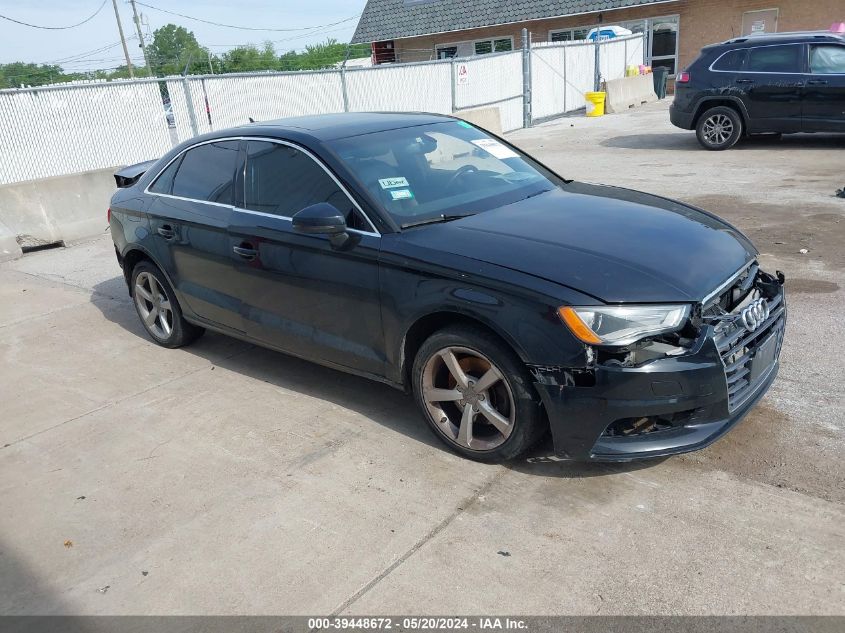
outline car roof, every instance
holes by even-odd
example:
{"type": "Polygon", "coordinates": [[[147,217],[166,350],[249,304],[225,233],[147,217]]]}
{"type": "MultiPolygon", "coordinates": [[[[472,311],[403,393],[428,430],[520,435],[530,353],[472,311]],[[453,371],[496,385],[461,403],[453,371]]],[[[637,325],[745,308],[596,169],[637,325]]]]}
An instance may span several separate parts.
{"type": "Polygon", "coordinates": [[[383,131],[451,121],[452,117],[443,115],[423,113],[367,112],[355,112],[301,116],[251,123],[234,129],[241,133],[260,134],[275,136],[283,136],[292,134],[309,136],[321,141],[331,140],[383,131]]]}
{"type": "Polygon", "coordinates": [[[845,35],[830,31],[800,31],[796,32],[766,33],[743,36],[731,39],[713,46],[733,46],[746,47],[749,45],[758,45],[792,43],[819,42],[817,41],[839,43],[845,43],[845,35]]]}

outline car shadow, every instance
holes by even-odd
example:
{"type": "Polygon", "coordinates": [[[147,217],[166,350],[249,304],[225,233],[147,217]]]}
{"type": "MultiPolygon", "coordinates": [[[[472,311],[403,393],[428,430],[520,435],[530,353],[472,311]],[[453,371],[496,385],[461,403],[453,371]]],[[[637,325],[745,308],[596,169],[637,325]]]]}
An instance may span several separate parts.
{"type": "MultiPolygon", "coordinates": [[[[796,134],[779,137],[775,135],[762,135],[742,139],[730,151],[738,151],[771,147],[784,150],[812,149],[827,150],[845,147],[845,135],[835,134],[796,134]]],[[[675,133],[632,134],[612,137],[599,142],[603,147],[640,150],[705,151],[698,142],[693,131],[686,134],[675,133]]]]}
{"type": "MultiPolygon", "coordinates": [[[[390,386],[212,332],[207,333],[192,345],[174,351],[174,353],[189,353],[204,359],[213,365],[280,388],[310,396],[358,413],[377,423],[416,441],[443,451],[450,451],[433,434],[422,418],[412,397],[390,386]]],[[[549,434],[525,456],[507,463],[507,467],[518,472],[547,477],[582,478],[640,469],[653,465],[656,461],[615,464],[585,463],[562,461],[555,457],[549,434]]],[[[149,340],[130,299],[122,275],[95,285],[90,300],[102,313],[105,318],[124,329],[128,334],[149,340]]]]}

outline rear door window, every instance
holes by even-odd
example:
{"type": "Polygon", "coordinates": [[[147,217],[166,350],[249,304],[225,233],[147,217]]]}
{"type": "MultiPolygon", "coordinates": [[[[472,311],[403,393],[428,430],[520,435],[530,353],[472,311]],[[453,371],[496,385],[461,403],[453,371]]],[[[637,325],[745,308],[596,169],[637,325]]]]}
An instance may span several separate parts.
{"type": "Polygon", "coordinates": [[[845,46],[833,45],[812,45],[810,51],[810,69],[813,74],[845,74],[845,46]]]}
{"type": "Polygon", "coordinates": [[[229,205],[233,205],[233,183],[238,155],[239,141],[231,140],[203,144],[187,151],[184,156],[173,181],[172,194],[180,197],[229,205]]]}
{"type": "Polygon", "coordinates": [[[749,49],[748,58],[745,70],[749,72],[770,73],[803,73],[802,58],[803,45],[778,45],[774,46],[766,46],[749,49]]]}
{"type": "Polygon", "coordinates": [[[717,71],[728,72],[736,72],[742,70],[747,56],[747,49],[737,49],[725,53],[713,64],[713,69],[717,71]]]}

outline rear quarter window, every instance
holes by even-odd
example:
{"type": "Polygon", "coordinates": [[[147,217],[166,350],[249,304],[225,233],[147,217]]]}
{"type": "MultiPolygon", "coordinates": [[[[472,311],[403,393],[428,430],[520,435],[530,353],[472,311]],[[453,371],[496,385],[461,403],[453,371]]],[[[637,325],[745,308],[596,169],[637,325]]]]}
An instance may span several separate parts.
{"type": "Polygon", "coordinates": [[[725,52],[722,56],[717,59],[713,65],[713,69],[717,71],[728,72],[734,72],[742,70],[747,57],[747,49],[738,49],[725,52]]]}

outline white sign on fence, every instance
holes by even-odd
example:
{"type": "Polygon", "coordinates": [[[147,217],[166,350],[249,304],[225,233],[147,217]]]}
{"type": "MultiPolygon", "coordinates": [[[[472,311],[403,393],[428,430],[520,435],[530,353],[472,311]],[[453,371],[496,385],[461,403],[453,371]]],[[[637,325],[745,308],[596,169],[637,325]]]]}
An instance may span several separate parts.
{"type": "Polygon", "coordinates": [[[469,74],[468,65],[464,63],[457,65],[456,70],[456,81],[457,85],[467,85],[469,82],[469,74]]]}

